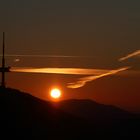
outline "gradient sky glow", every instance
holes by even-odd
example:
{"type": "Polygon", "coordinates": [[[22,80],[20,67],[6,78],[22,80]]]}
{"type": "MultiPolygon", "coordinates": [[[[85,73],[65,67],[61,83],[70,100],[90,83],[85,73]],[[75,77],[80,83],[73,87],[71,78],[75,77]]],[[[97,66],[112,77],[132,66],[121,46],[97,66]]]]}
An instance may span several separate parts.
{"type": "Polygon", "coordinates": [[[28,57],[18,56],[7,57],[7,65],[14,67],[31,67],[54,68],[92,69],[109,70],[130,66],[130,70],[121,72],[116,75],[112,75],[93,81],[78,89],[71,89],[67,88],[67,83],[72,83],[81,78],[80,75],[39,74],[27,73],[11,73],[7,74],[7,85],[11,87],[19,89],[23,91],[29,92],[35,96],[45,99],[48,99],[48,92],[51,87],[56,86],[60,87],[63,91],[63,99],[76,98],[87,98],[95,100],[102,103],[111,104],[130,110],[140,112],[140,85],[139,87],[140,79],[140,66],[139,64],[140,58],[138,57],[131,58],[120,62],[118,60],[140,49],[140,1],[138,0],[80,0],[11,0],[0,0],[0,41],[2,45],[2,31],[6,32],[6,54],[28,55],[28,57]],[[29,57],[35,55],[42,56],[46,55],[61,56],[61,57],[29,57]],[[76,57],[62,57],[63,56],[78,56],[76,57]]]}

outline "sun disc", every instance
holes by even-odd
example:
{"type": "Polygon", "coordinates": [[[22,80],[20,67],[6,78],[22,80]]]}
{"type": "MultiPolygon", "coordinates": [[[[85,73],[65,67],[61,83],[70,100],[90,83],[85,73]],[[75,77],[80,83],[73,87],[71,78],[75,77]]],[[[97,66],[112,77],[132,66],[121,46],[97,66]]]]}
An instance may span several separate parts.
{"type": "Polygon", "coordinates": [[[50,93],[51,97],[57,99],[58,97],[59,99],[61,95],[61,91],[59,89],[55,88],[56,89],[52,89],[50,93]]]}

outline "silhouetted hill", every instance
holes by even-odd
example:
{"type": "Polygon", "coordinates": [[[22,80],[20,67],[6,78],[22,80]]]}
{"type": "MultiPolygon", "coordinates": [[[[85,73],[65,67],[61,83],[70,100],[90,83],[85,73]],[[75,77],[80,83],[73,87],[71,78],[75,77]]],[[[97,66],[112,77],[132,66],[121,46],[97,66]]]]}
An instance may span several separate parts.
{"type": "Polygon", "coordinates": [[[69,99],[71,100],[67,100],[56,103],[54,103],[55,106],[60,109],[66,112],[74,115],[78,117],[81,117],[87,120],[91,120],[92,119],[94,123],[94,120],[101,122],[104,122],[105,119],[108,124],[107,120],[108,121],[111,121],[129,118],[133,118],[134,116],[134,114],[123,110],[114,106],[110,105],[106,105],[98,103],[94,101],[86,99],[79,99],[81,100],[75,99],[69,99]]]}
{"type": "Polygon", "coordinates": [[[58,139],[65,139],[63,140],[72,139],[99,139],[103,137],[104,139],[108,138],[109,139],[119,139],[132,138],[134,139],[139,137],[139,131],[138,127],[140,126],[140,120],[138,116],[132,114],[112,106],[107,106],[100,104],[94,102],[89,100],[73,100],[63,101],[59,103],[52,103],[45,101],[41,100],[26,93],[23,93],[17,90],[11,89],[6,89],[0,88],[0,130],[1,128],[0,135],[0,139],[12,139],[45,139],[49,140],[58,139]]]}
{"type": "Polygon", "coordinates": [[[28,94],[20,92],[21,91],[10,89],[0,89],[0,121],[1,135],[0,140],[3,135],[3,133],[5,137],[9,136],[13,139],[42,139],[46,138],[47,139],[53,139],[57,138],[62,139],[67,139],[67,134],[70,138],[74,138],[72,136],[79,137],[81,132],[82,134],[83,132],[82,128],[80,131],[80,125],[86,125],[86,124],[77,118],[73,116],[53,107],[49,102],[43,101],[28,94]],[[71,136],[70,134],[70,130],[75,130],[71,136]],[[77,134],[76,130],[79,130],[77,134]]]}

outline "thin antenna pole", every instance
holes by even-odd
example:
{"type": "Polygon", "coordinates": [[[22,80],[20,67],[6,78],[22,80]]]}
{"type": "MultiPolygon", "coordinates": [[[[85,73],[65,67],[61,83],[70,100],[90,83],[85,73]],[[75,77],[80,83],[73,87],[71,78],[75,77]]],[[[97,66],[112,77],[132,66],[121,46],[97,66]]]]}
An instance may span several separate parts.
{"type": "Polygon", "coordinates": [[[3,49],[2,53],[3,51],[2,56],[2,81],[1,86],[4,87],[5,87],[5,33],[3,31],[3,47],[2,51],[3,49]]]}

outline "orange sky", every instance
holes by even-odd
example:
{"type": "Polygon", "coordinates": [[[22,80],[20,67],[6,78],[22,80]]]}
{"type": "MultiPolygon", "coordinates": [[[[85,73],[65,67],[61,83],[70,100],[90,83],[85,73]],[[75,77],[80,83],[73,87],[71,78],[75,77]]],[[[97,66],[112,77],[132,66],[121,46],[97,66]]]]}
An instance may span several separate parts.
{"type": "MultiPolygon", "coordinates": [[[[37,97],[48,100],[48,92],[51,87],[57,86],[61,88],[63,92],[62,99],[77,98],[83,98],[95,100],[98,102],[119,106],[126,109],[140,112],[140,85],[139,87],[140,79],[140,67],[139,63],[140,57],[139,58],[140,43],[139,39],[140,31],[140,1],[136,0],[118,0],[114,1],[108,0],[68,0],[70,1],[62,0],[20,0],[8,1],[4,0],[0,2],[0,32],[6,31],[6,53],[13,56],[6,56],[6,64],[12,67],[29,68],[50,68],[48,73],[37,74],[35,73],[11,73],[7,74],[7,81],[6,79],[7,86],[19,89],[22,91],[28,92],[37,97]],[[73,71],[67,71],[66,68],[70,68],[73,70],[79,69],[73,76],[73,71]],[[116,71],[128,67],[130,69],[116,73],[116,71]],[[49,73],[53,68],[57,68],[57,74],[53,72],[49,73]],[[63,68],[63,72],[59,72],[58,68],[63,68]],[[75,86],[75,90],[71,88],[75,86]],[[88,71],[84,69],[86,69],[91,69],[88,71]]],[[[0,35],[0,41],[2,45],[2,32],[0,35]]]]}

